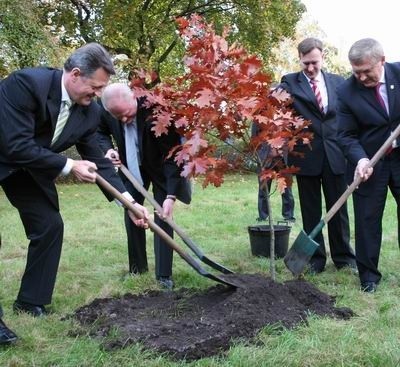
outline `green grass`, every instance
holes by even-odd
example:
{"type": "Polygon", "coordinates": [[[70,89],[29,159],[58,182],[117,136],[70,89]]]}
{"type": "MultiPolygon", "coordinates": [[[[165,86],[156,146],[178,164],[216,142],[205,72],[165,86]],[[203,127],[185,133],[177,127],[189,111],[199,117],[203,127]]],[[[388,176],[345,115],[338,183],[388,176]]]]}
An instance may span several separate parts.
{"type": "MultiPolygon", "coordinates": [[[[392,197],[388,198],[383,225],[384,235],[380,263],[383,278],[377,293],[372,295],[360,292],[358,278],[347,271],[336,271],[330,259],[324,273],[316,276],[306,276],[308,280],[326,293],[336,296],[337,306],[351,307],[357,316],[348,321],[339,321],[328,318],[311,317],[307,326],[280,332],[269,326],[259,333],[257,345],[236,343],[224,357],[207,358],[193,363],[173,362],[163,356],[144,350],[138,344],[112,353],[102,349],[99,341],[84,335],[77,337],[71,336],[77,325],[71,320],[61,321],[62,317],[94,299],[132,293],[140,293],[150,289],[158,289],[154,276],[154,259],[152,247],[152,233],[148,232],[148,249],[150,272],[140,277],[127,277],[127,249],[121,209],[106,200],[94,185],[64,185],[59,187],[61,208],[65,224],[65,237],[61,261],[52,306],[53,314],[43,319],[37,319],[24,315],[14,315],[11,309],[18,290],[26,259],[27,243],[17,212],[8,202],[0,189],[0,228],[4,245],[0,251],[0,300],[5,312],[5,321],[22,338],[16,346],[0,349],[0,366],[136,366],[278,366],[400,366],[400,301],[399,280],[400,257],[398,253],[396,207],[392,197]]],[[[178,203],[174,218],[207,254],[211,258],[240,273],[269,273],[268,259],[251,257],[247,226],[255,224],[257,188],[256,176],[229,176],[222,187],[202,189],[200,182],[195,182],[193,203],[189,206],[178,203]]],[[[178,287],[205,288],[215,284],[208,279],[200,276],[175,254],[174,263],[174,279],[178,287]]],[[[277,263],[277,281],[284,281],[292,277],[280,259],[277,263]]],[[[291,244],[301,229],[299,206],[296,200],[296,222],[291,232],[291,244]]],[[[280,197],[276,193],[272,199],[276,221],[280,218],[280,197]]],[[[350,200],[349,211],[353,223],[352,208],[350,200]]]]}

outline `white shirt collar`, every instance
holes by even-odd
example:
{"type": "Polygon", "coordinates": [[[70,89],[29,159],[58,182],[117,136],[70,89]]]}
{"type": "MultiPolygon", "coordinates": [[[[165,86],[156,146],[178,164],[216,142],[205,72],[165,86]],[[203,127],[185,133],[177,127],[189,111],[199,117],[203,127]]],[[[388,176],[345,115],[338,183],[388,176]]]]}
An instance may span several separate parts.
{"type": "Polygon", "coordinates": [[[72,105],[73,102],[70,97],[65,87],[64,82],[64,74],[63,72],[61,83],[61,102],[69,101],[72,105]]]}
{"type": "MultiPolygon", "coordinates": [[[[314,79],[315,80],[318,82],[320,82],[324,79],[323,78],[321,71],[319,73],[314,79]]],[[[304,73],[304,70],[303,73],[309,83],[311,83],[311,79],[304,73]]]]}
{"type": "Polygon", "coordinates": [[[382,72],[381,77],[379,82],[382,84],[383,84],[387,83],[385,81],[385,69],[383,65],[382,67],[382,72]]]}

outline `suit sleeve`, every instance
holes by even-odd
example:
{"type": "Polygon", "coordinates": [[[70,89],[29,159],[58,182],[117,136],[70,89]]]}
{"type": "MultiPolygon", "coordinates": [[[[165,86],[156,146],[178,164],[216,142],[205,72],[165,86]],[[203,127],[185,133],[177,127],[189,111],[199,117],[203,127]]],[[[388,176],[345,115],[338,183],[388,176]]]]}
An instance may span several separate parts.
{"type": "Polygon", "coordinates": [[[36,82],[26,74],[15,73],[1,83],[0,92],[0,149],[3,156],[17,168],[39,169],[50,178],[56,178],[66,163],[67,158],[48,149],[38,144],[35,138],[36,129],[41,129],[50,128],[47,126],[40,126],[37,120],[37,116],[46,114],[44,105],[35,91],[43,87],[38,86],[36,82]]]}
{"type": "Polygon", "coordinates": [[[109,121],[112,116],[103,108],[101,108],[101,112],[100,121],[97,131],[97,139],[102,150],[104,154],[110,149],[114,149],[114,146],[112,138],[112,132],[110,128],[110,121],[109,121]]]}
{"type": "MultiPolygon", "coordinates": [[[[109,159],[104,157],[104,154],[98,142],[97,130],[100,117],[100,107],[93,103],[92,104],[92,109],[90,112],[93,124],[79,140],[76,144],[76,148],[83,159],[88,160],[95,163],[98,169],[98,173],[120,192],[123,193],[127,190],[116,172],[112,163],[109,159]]],[[[100,187],[105,195],[111,202],[114,198],[100,187]]]]}

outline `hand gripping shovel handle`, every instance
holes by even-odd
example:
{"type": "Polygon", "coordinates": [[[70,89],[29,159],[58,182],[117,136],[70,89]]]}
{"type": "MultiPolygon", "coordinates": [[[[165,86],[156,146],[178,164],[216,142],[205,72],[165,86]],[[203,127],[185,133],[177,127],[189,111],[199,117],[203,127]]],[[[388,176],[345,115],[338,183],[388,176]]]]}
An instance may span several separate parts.
{"type": "Polygon", "coordinates": [[[185,243],[196,255],[200,260],[210,266],[216,270],[220,271],[225,274],[233,274],[233,271],[213,261],[206,256],[204,254],[200,248],[191,240],[181,227],[176,224],[172,218],[168,217],[166,218],[161,218],[160,213],[161,214],[163,210],[159,203],[152,197],[149,193],[136,179],[124,165],[121,165],[120,168],[121,171],[129,181],[130,181],[137,191],[141,193],[150,203],[155,209],[157,214],[160,218],[169,224],[172,229],[176,232],[185,243]]]}
{"type": "MultiPolygon", "coordinates": [[[[346,201],[347,199],[355,190],[360,184],[362,181],[360,177],[357,177],[348,187],[347,189],[330,209],[326,214],[323,219],[326,224],[336,213],[346,201]]],[[[374,167],[379,160],[385,155],[388,150],[392,145],[393,141],[400,135],[400,123],[384,143],[374,155],[368,164],[369,169],[370,168],[374,167]]]]}
{"type": "MultiPolygon", "coordinates": [[[[360,184],[362,181],[360,177],[357,177],[345,191],[320,221],[317,225],[308,235],[303,231],[300,232],[284,259],[284,263],[294,276],[299,276],[304,270],[319,245],[318,243],[313,240],[317,234],[321,231],[324,226],[336,213],[360,184]]],[[[367,166],[373,168],[379,160],[383,157],[391,146],[393,142],[400,134],[400,123],[380,148],[373,156],[367,166]]]]}
{"type": "MultiPolygon", "coordinates": [[[[221,283],[223,283],[232,287],[237,287],[237,285],[213,275],[204,270],[192,257],[179,247],[172,237],[171,237],[160,227],[150,218],[149,218],[147,222],[151,230],[161,237],[171,248],[179,254],[181,258],[185,261],[201,275],[209,278],[221,283]]],[[[143,218],[142,213],[127,199],[116,189],[102,177],[98,174],[96,174],[96,182],[114,197],[118,200],[129,210],[138,218],[143,218]]]]}

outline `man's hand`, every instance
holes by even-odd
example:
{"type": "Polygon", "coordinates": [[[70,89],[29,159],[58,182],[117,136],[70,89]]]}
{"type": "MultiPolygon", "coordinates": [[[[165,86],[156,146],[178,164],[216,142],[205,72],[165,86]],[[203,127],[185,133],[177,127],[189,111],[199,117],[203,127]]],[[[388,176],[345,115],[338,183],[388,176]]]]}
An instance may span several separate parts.
{"type": "Polygon", "coordinates": [[[96,173],[97,167],[95,163],[85,160],[73,160],[73,165],[71,171],[72,174],[80,181],[85,182],[89,182],[94,183],[96,180],[96,173]]]}
{"type": "Polygon", "coordinates": [[[149,214],[147,208],[135,202],[133,205],[134,205],[137,210],[141,212],[141,214],[142,218],[139,218],[134,215],[134,213],[129,210],[128,209],[128,214],[133,223],[137,226],[145,229],[149,228],[149,226],[147,222],[149,218],[149,214]]]}
{"type": "Polygon", "coordinates": [[[162,219],[165,219],[169,217],[172,218],[174,204],[176,199],[167,197],[164,201],[163,204],[163,211],[160,215],[162,219]]]}
{"type": "Polygon", "coordinates": [[[109,149],[105,155],[105,159],[106,158],[110,159],[115,167],[120,167],[121,165],[121,163],[118,151],[114,149],[109,149]]]}
{"type": "Polygon", "coordinates": [[[362,181],[363,182],[369,179],[373,172],[373,168],[368,166],[370,162],[371,161],[367,158],[363,158],[359,160],[354,173],[354,180],[355,180],[359,177],[362,181]]]}

